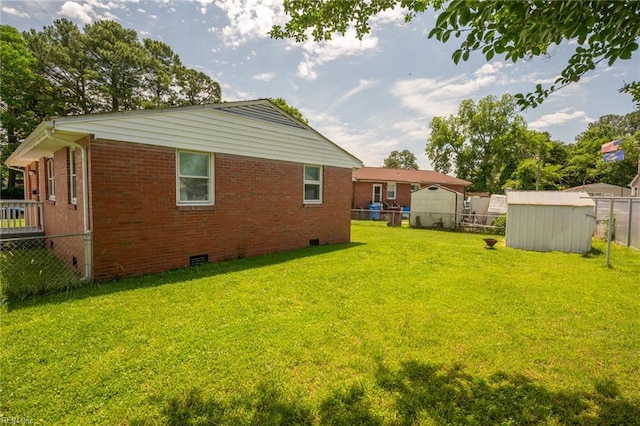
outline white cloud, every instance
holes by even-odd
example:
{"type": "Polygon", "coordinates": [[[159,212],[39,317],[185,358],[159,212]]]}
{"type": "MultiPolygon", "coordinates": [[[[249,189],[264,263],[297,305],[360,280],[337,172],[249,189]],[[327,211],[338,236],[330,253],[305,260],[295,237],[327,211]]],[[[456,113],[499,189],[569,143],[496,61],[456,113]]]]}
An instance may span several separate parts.
{"type": "Polygon", "coordinates": [[[94,19],[90,16],[93,11],[92,7],[88,4],[82,5],[76,2],[72,1],[67,1],[62,5],[60,10],[58,14],[66,17],[72,19],[76,19],[86,24],[91,23],[94,19]]]}
{"type": "Polygon", "coordinates": [[[24,12],[22,12],[14,8],[6,7],[2,7],[2,12],[5,13],[21,18],[30,18],[30,15],[24,12]]]}
{"type": "Polygon", "coordinates": [[[570,121],[576,120],[580,122],[587,123],[593,122],[594,120],[588,116],[585,111],[577,111],[569,112],[571,109],[566,109],[553,113],[543,115],[536,120],[528,124],[528,127],[533,129],[542,131],[549,130],[549,127],[554,126],[563,125],[570,121]]]}
{"type": "Polygon", "coordinates": [[[375,15],[370,19],[370,23],[373,28],[380,25],[391,24],[400,25],[404,24],[405,16],[407,12],[407,9],[397,6],[392,9],[388,9],[379,13],[375,15]]]}
{"type": "Polygon", "coordinates": [[[200,11],[202,15],[206,14],[208,6],[214,2],[214,0],[198,0],[198,2],[200,5],[200,11]]]}
{"type": "Polygon", "coordinates": [[[259,73],[261,74],[257,74],[252,77],[252,80],[265,81],[269,81],[276,77],[276,74],[274,73],[259,73]]]}
{"type": "MultiPolygon", "coordinates": [[[[287,19],[281,0],[231,0],[223,2],[218,2],[212,3],[224,12],[229,20],[229,25],[223,27],[220,31],[225,42],[230,45],[236,47],[250,40],[270,37],[268,34],[274,24],[283,24],[287,19]]],[[[210,30],[218,33],[218,29],[214,28],[210,30]]],[[[204,0],[205,3],[210,3],[204,0]]]]}
{"type": "Polygon", "coordinates": [[[359,79],[358,86],[352,89],[340,97],[333,103],[332,108],[342,103],[353,96],[374,86],[379,82],[375,80],[359,79]]]}
{"type": "Polygon", "coordinates": [[[376,37],[366,36],[362,40],[358,40],[355,34],[355,30],[348,30],[344,37],[336,37],[330,40],[321,42],[307,41],[302,44],[304,52],[304,60],[298,66],[298,76],[309,80],[313,80],[317,78],[317,73],[316,69],[323,64],[336,60],[344,56],[351,56],[360,54],[369,51],[373,51],[377,48],[378,40],[376,37]]]}
{"type": "Polygon", "coordinates": [[[117,15],[113,14],[110,10],[117,9],[122,9],[126,8],[126,4],[110,2],[105,3],[99,0],[88,0],[83,2],[75,1],[66,1],[60,8],[58,14],[73,20],[77,20],[85,24],[88,24],[92,22],[106,19],[111,20],[118,21],[119,19],[117,15]],[[103,12],[98,12],[98,10],[103,10],[103,12]]]}
{"type": "Polygon", "coordinates": [[[493,89],[513,83],[502,70],[507,66],[497,62],[495,63],[485,64],[471,75],[465,74],[449,78],[438,79],[432,78],[397,80],[392,86],[391,94],[398,98],[404,106],[427,117],[443,116],[455,113],[461,101],[480,93],[490,87],[493,89]]]}

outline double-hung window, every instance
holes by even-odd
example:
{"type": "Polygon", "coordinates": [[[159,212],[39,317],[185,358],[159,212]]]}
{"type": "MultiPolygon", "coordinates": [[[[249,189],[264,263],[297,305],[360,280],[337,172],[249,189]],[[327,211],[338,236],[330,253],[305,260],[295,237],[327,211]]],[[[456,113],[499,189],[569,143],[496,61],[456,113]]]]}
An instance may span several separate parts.
{"type": "Polygon", "coordinates": [[[387,198],[390,199],[396,199],[396,183],[388,183],[387,188],[387,198]]]}
{"type": "Polygon", "coordinates": [[[213,196],[213,177],[212,154],[199,152],[185,151],[177,151],[177,203],[180,205],[212,205],[214,201],[213,196]]]}
{"type": "Polygon", "coordinates": [[[304,165],[304,204],[322,204],[322,166],[314,165],[304,165]]]}
{"type": "Polygon", "coordinates": [[[53,158],[48,158],[46,161],[47,183],[47,194],[48,200],[55,201],[55,181],[54,166],[54,162],[53,158]]]}

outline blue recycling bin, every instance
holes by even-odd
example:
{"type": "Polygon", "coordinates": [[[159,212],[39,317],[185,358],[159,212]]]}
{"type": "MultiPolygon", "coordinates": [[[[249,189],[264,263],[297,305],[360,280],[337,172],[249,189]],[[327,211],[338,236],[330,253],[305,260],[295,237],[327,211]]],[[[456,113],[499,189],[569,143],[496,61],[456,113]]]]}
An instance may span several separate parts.
{"type": "Polygon", "coordinates": [[[402,209],[402,218],[404,219],[409,218],[410,212],[410,207],[406,206],[403,206],[402,209]]]}
{"type": "Polygon", "coordinates": [[[379,203],[373,203],[369,205],[370,213],[370,220],[380,220],[381,210],[381,204],[379,203]]]}

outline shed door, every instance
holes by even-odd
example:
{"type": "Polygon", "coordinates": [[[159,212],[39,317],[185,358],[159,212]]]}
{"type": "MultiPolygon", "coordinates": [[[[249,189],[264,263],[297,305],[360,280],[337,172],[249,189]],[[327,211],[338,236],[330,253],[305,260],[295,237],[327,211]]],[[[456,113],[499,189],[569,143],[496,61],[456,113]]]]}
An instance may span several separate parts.
{"type": "Polygon", "coordinates": [[[373,189],[372,202],[375,203],[381,203],[382,199],[382,185],[380,184],[375,184],[373,185],[373,189]]]}

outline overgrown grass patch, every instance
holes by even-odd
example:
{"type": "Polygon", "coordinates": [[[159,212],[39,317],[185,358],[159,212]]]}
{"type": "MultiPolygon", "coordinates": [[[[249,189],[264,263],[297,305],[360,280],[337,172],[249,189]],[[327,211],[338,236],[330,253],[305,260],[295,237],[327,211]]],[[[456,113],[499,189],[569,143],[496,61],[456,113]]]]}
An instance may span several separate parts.
{"type": "Polygon", "coordinates": [[[121,281],[6,305],[2,314],[3,351],[0,358],[3,386],[0,414],[25,418],[44,424],[471,424],[640,424],[640,349],[639,252],[613,246],[612,268],[605,267],[604,243],[596,242],[592,255],[530,252],[505,248],[501,236],[495,250],[484,250],[484,236],[402,228],[354,222],[351,245],[314,247],[287,253],[238,260],[121,281]]]}
{"type": "Polygon", "coordinates": [[[36,248],[11,248],[3,247],[0,251],[0,303],[12,301],[23,300],[30,297],[69,290],[82,286],[79,272],[66,265],[51,252],[44,247],[36,248]]]}

